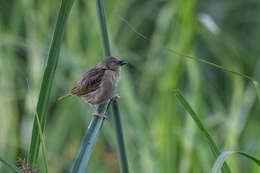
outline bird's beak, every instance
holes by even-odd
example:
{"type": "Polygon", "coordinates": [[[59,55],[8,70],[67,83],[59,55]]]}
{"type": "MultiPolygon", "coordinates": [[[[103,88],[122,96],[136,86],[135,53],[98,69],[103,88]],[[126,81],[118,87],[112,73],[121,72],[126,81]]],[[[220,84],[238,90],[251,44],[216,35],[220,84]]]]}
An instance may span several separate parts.
{"type": "Polygon", "coordinates": [[[121,66],[125,65],[126,63],[127,65],[127,62],[122,60],[118,60],[120,61],[117,61],[116,65],[121,66]]]}

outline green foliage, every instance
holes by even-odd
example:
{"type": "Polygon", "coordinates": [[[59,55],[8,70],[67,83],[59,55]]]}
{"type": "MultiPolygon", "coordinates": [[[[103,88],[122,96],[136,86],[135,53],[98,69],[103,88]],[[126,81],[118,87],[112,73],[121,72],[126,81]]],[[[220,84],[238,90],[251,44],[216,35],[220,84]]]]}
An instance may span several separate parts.
{"type": "MultiPolygon", "coordinates": [[[[94,118],[94,115],[87,129],[84,137],[81,143],[80,149],[72,169],[72,173],[81,173],[85,172],[86,168],[87,168],[89,159],[93,151],[99,135],[99,133],[103,125],[105,118],[100,118],[96,116],[94,118]]],[[[108,101],[104,104],[100,105],[98,110],[100,114],[101,113],[107,113],[107,111],[109,107],[110,101],[108,101]]]]}
{"type": "Polygon", "coordinates": [[[255,157],[248,154],[244,152],[236,151],[226,151],[222,153],[221,154],[217,159],[214,164],[214,165],[212,169],[212,173],[219,173],[221,168],[223,165],[223,164],[228,157],[233,154],[238,154],[247,158],[254,162],[259,166],[260,166],[260,160],[256,158],[255,157]]]}
{"type": "Polygon", "coordinates": [[[22,171],[14,165],[6,160],[0,157],[0,161],[4,164],[14,172],[18,173],[22,173],[22,171]]]}
{"type": "MultiPolygon", "coordinates": [[[[61,42],[62,41],[65,24],[67,19],[74,0],[64,0],[61,2],[61,6],[56,25],[47,60],[47,64],[43,77],[43,81],[42,81],[40,93],[37,105],[36,111],[39,116],[40,126],[38,124],[37,119],[34,120],[30,150],[28,158],[28,160],[31,165],[35,165],[37,161],[40,145],[40,138],[41,134],[39,128],[40,127],[44,130],[47,116],[46,112],[48,107],[49,99],[56,69],[60,52],[61,42]]],[[[45,162],[43,163],[46,163],[46,159],[45,162]]]]}
{"type": "MultiPolygon", "coordinates": [[[[200,119],[193,109],[191,107],[184,97],[182,95],[179,90],[176,90],[175,92],[176,96],[185,109],[190,115],[198,127],[205,136],[210,147],[216,159],[217,158],[219,154],[220,156],[220,152],[216,144],[211,136],[207,130],[204,126],[200,119]]],[[[223,172],[226,173],[230,172],[230,170],[227,164],[225,163],[224,162],[223,172]]]]}
{"type": "MultiPolygon", "coordinates": [[[[242,77],[218,70],[206,64],[191,60],[169,51],[168,49],[213,63],[232,71],[247,75],[259,83],[260,79],[259,45],[260,39],[260,0],[237,1],[235,6],[233,1],[221,0],[216,1],[192,0],[127,0],[123,1],[112,0],[104,1],[105,5],[111,52],[114,56],[128,61],[129,65],[123,69],[119,87],[121,120],[124,131],[130,172],[166,173],[170,172],[209,173],[215,160],[205,140],[205,135],[201,133],[192,119],[187,116],[173,94],[175,87],[180,89],[198,115],[221,151],[245,151],[259,158],[260,154],[260,138],[259,115],[260,109],[255,90],[249,81],[242,77]],[[142,33],[143,37],[136,33],[142,33]]],[[[29,116],[36,113],[33,105],[37,103],[51,39],[61,1],[44,0],[10,1],[0,0],[0,137],[0,155],[14,164],[18,156],[25,156],[30,145],[31,126],[35,117],[29,116]],[[28,79],[30,89],[26,88],[28,79]]],[[[51,93],[46,110],[46,122],[43,134],[45,138],[49,172],[62,173],[70,172],[88,124],[91,120],[92,109],[79,98],[72,97],[57,103],[57,98],[67,93],[85,73],[89,69],[95,65],[104,57],[102,49],[98,15],[95,1],[76,0],[65,29],[60,52],[60,58],[51,93]]],[[[120,171],[115,130],[112,117],[104,124],[94,151],[88,163],[87,172],[103,172],[112,173],[120,171]]],[[[259,166],[251,161],[240,157],[230,157],[227,162],[232,172],[239,173],[249,172],[256,173],[260,172],[259,166]]],[[[41,155],[37,167],[44,171],[44,159],[41,155]]],[[[0,172],[7,172],[10,170],[1,164],[0,172]]]]}
{"type": "Polygon", "coordinates": [[[43,160],[44,162],[45,172],[48,173],[48,166],[46,153],[45,142],[42,129],[41,126],[39,118],[37,111],[35,115],[36,118],[39,131],[40,138],[42,150],[43,160]]]}

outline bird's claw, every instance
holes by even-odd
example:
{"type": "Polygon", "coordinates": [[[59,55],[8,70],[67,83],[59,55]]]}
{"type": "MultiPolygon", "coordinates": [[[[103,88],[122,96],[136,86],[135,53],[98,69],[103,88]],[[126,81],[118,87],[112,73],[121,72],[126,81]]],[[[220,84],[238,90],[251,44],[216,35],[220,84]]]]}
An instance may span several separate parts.
{"type": "Polygon", "coordinates": [[[116,93],[112,96],[111,101],[114,101],[120,98],[120,95],[117,93],[116,93]]]}

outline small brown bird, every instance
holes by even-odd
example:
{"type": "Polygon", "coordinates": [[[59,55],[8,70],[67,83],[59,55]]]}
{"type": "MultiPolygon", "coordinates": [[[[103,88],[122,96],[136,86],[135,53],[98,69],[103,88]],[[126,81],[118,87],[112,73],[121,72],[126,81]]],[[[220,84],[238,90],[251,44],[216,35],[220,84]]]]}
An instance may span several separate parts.
{"type": "Polygon", "coordinates": [[[121,66],[127,64],[126,62],[122,60],[118,60],[117,58],[110,56],[109,57],[105,57],[103,61],[102,61],[95,67],[89,70],[84,76],[71,91],[70,93],[58,98],[58,100],[61,100],[67,97],[72,96],[79,96],[93,107],[95,111],[93,115],[106,118],[106,114],[99,114],[97,111],[97,105],[98,105],[105,102],[106,100],[111,99],[114,95],[114,93],[120,78],[120,74],[121,66]]]}

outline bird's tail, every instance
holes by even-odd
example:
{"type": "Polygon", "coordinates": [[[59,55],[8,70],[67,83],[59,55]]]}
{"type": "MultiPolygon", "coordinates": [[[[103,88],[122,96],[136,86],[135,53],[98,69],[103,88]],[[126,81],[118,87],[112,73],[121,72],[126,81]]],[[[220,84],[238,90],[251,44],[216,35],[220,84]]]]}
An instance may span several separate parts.
{"type": "Polygon", "coordinates": [[[68,94],[67,94],[58,98],[57,100],[59,101],[67,97],[69,97],[73,95],[70,93],[68,94]]]}

